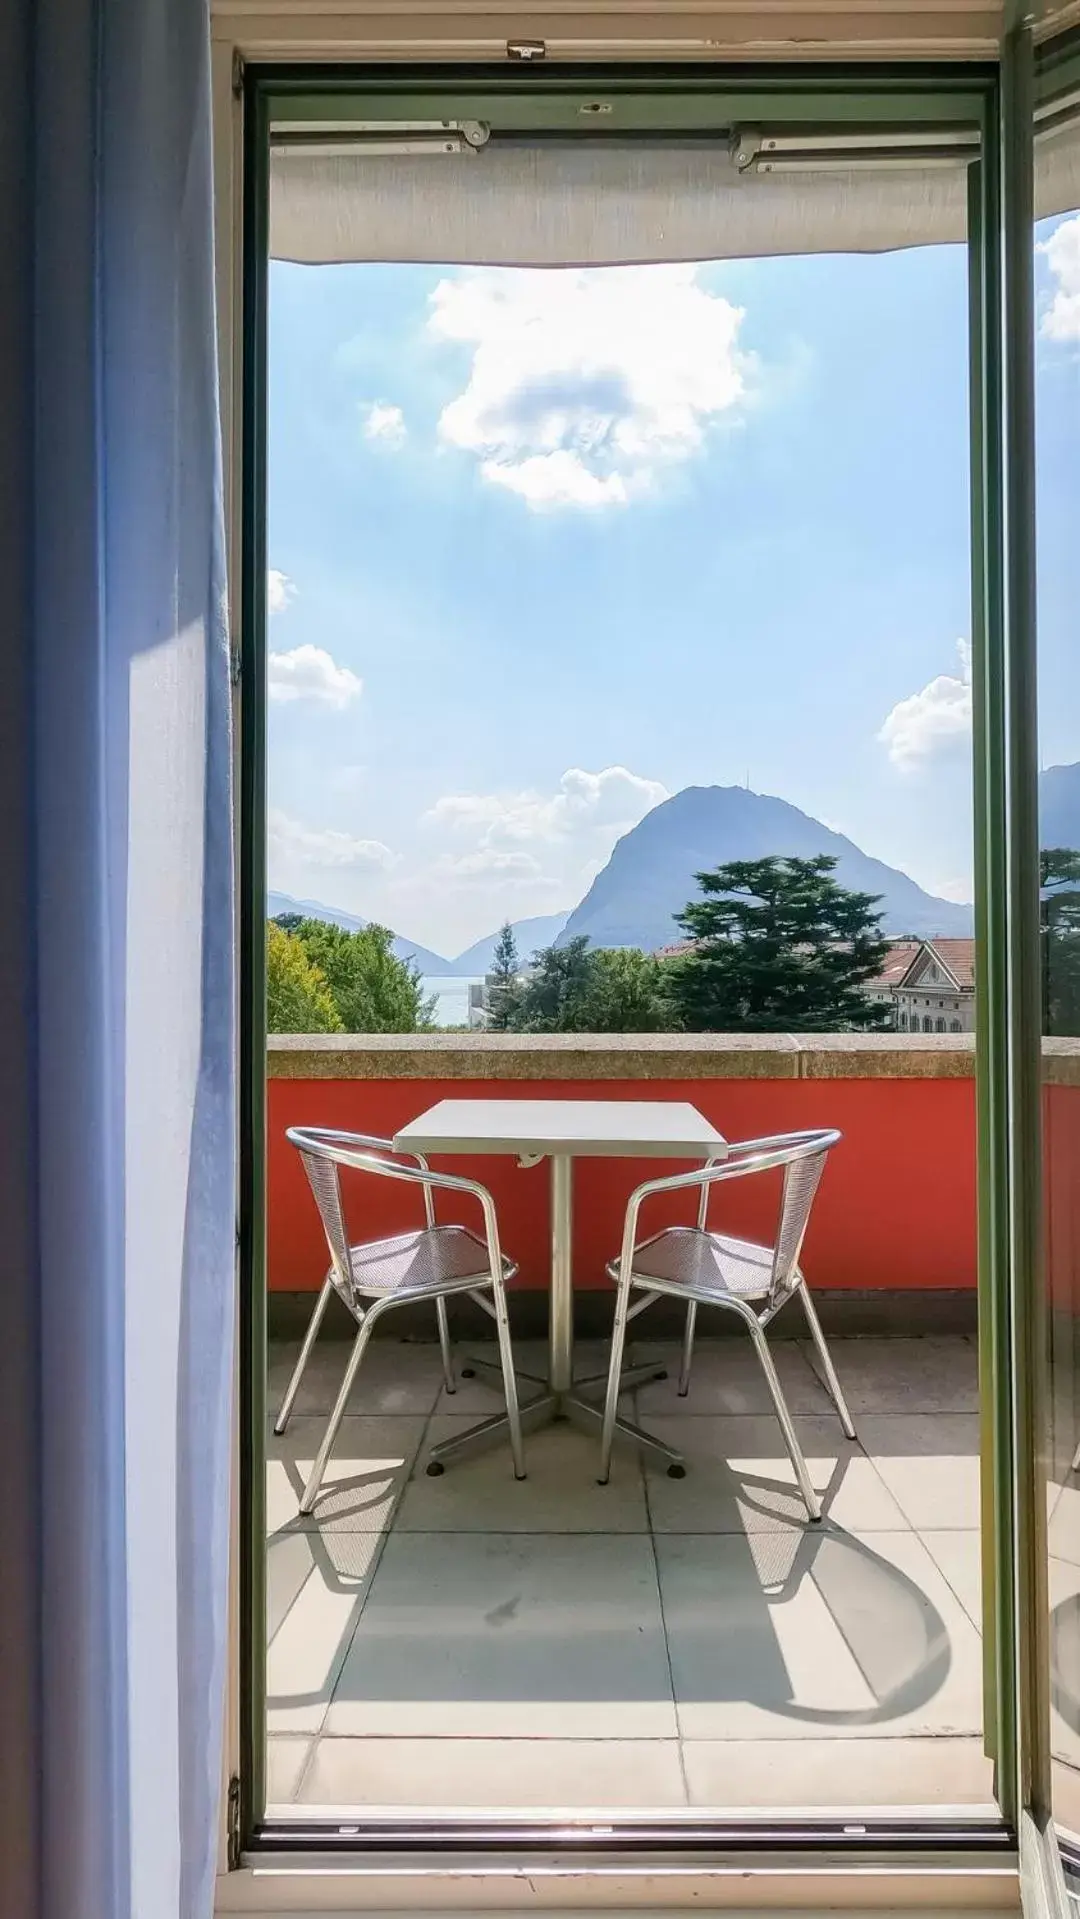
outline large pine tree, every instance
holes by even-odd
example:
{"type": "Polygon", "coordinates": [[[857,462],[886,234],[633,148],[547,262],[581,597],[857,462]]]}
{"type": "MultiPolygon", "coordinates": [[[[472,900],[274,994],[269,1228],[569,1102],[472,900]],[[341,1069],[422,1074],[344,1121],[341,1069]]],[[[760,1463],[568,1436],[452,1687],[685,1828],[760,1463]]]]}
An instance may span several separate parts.
{"type": "Polygon", "coordinates": [[[887,951],[875,896],[842,888],[833,878],[834,858],[822,856],[811,858],[779,857],[734,861],[696,876],[703,897],[687,906],[677,920],[692,943],[688,952],[669,962],[669,990],[682,1025],[689,1031],[757,1032],[862,1030],[882,1027],[886,1013],[861,990],[880,973],[887,951]]]}

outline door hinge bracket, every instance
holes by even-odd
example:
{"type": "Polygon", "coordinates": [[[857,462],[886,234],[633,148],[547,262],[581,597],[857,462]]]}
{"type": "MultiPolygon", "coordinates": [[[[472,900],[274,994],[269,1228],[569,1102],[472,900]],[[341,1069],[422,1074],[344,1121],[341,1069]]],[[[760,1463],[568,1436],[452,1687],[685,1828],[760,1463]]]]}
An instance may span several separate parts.
{"type": "Polygon", "coordinates": [[[241,1864],[240,1797],[240,1781],[238,1776],[234,1775],[229,1779],[227,1803],[227,1867],[230,1872],[239,1871],[241,1864]]]}

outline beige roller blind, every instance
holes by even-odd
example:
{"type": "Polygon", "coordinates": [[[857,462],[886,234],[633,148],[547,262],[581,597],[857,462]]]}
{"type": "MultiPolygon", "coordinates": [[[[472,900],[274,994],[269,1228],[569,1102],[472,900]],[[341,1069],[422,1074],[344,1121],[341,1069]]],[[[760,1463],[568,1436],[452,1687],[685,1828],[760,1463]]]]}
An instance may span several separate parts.
{"type": "Polygon", "coordinates": [[[873,251],[964,239],[966,229],[966,170],[962,161],[928,170],[915,162],[899,172],[740,173],[726,147],[492,143],[470,155],[384,158],[303,150],[274,154],[271,168],[270,243],[273,256],[303,262],[392,261],[518,265],[582,265],[739,258],[820,251],[873,251]]]}

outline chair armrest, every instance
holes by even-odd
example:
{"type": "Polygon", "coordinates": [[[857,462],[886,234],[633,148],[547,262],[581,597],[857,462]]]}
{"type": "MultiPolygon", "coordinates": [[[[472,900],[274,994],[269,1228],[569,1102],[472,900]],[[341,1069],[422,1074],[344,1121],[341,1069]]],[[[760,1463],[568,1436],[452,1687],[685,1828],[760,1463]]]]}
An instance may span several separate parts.
{"type": "Polygon", "coordinates": [[[637,1237],[638,1219],[643,1205],[657,1195],[698,1187],[702,1190],[698,1218],[699,1229],[704,1231],[708,1199],[713,1186],[722,1182],[773,1170],[818,1152],[826,1151],[840,1140],[841,1134],[835,1130],[819,1129],[734,1143],[723,1160],[711,1160],[687,1173],[663,1176],[642,1183],[632,1192],[626,1211],[619,1263],[619,1283],[628,1282],[637,1237]]]}
{"type": "Polygon", "coordinates": [[[461,1175],[432,1171],[423,1155],[411,1153],[398,1154],[391,1141],[332,1129],[288,1128],[287,1137],[298,1150],[323,1156],[342,1166],[420,1186],[423,1190],[428,1227],[435,1225],[434,1193],[440,1189],[469,1195],[478,1201],[483,1215],[486,1241],[493,1276],[498,1278],[502,1273],[501,1250],[494,1201],[487,1188],[479,1182],[461,1175]],[[416,1160],[416,1165],[401,1164],[402,1159],[416,1160]]]}

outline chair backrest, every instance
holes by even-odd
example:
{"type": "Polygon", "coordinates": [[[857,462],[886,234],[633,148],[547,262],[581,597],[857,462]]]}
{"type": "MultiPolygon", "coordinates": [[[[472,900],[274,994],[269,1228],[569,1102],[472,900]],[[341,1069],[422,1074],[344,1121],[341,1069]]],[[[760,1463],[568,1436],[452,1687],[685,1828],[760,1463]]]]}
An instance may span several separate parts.
{"type": "MultiPolygon", "coordinates": [[[[400,1158],[419,1159],[416,1155],[396,1156],[392,1140],[320,1128],[287,1128],[287,1137],[299,1152],[320,1216],[330,1254],[334,1283],[351,1299],[355,1296],[349,1238],[341,1190],[340,1165],[378,1176],[400,1177],[400,1158]]],[[[423,1186],[426,1223],[430,1227],[435,1223],[431,1187],[423,1186]]]]}
{"type": "Polygon", "coordinates": [[[835,1133],[822,1134],[816,1149],[807,1142],[785,1163],[779,1225],[775,1244],[769,1297],[772,1304],[789,1291],[799,1259],[813,1201],[823,1173],[828,1152],[840,1136],[835,1133]]]}
{"type": "Polygon", "coordinates": [[[768,1296],[769,1306],[775,1305],[789,1291],[797,1267],[811,1209],[829,1151],[841,1138],[839,1131],[822,1129],[732,1143],[725,1158],[708,1162],[694,1178],[701,1181],[698,1228],[706,1231],[709,1200],[713,1186],[726,1180],[760,1172],[783,1170],[783,1184],[768,1296]]]}

